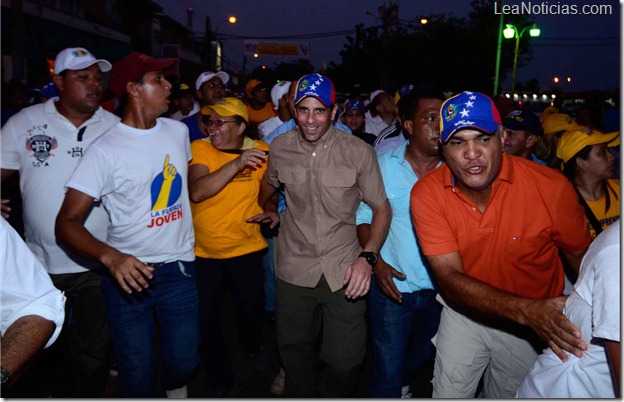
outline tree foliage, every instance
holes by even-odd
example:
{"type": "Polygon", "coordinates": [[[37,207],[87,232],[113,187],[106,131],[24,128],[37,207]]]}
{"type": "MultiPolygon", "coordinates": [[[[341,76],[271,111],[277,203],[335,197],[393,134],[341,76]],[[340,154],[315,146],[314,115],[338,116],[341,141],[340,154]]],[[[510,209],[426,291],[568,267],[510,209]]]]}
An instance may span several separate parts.
{"type": "MultiPolygon", "coordinates": [[[[500,16],[494,13],[494,0],[475,0],[471,2],[472,10],[467,17],[459,18],[449,14],[438,14],[430,16],[427,25],[421,25],[419,21],[397,20],[396,25],[367,28],[361,24],[356,26],[356,36],[349,36],[341,53],[342,64],[332,63],[328,73],[339,87],[348,88],[358,83],[367,90],[382,88],[393,90],[407,83],[429,83],[455,92],[468,89],[492,93],[500,16]]],[[[503,39],[502,46],[500,76],[501,81],[512,68],[514,55],[515,41],[503,39]]],[[[529,41],[524,36],[520,43],[518,67],[526,64],[532,57],[529,41]]],[[[521,28],[532,23],[526,16],[518,15],[510,16],[506,15],[504,23],[509,23],[521,28]]]]}
{"type": "MultiPolygon", "coordinates": [[[[362,24],[355,25],[355,34],[346,36],[346,42],[340,54],[342,60],[340,64],[331,62],[328,70],[321,72],[330,76],[339,90],[347,91],[351,88],[358,87],[364,92],[383,88],[391,92],[407,83],[434,85],[442,89],[455,92],[470,90],[491,94],[493,89],[499,28],[501,15],[494,12],[494,3],[501,0],[472,0],[472,9],[468,16],[459,18],[450,13],[428,15],[428,24],[422,25],[419,20],[385,19],[381,26],[367,27],[362,24]]],[[[307,61],[300,60],[296,63],[280,63],[275,69],[281,79],[294,79],[317,70],[307,61]]],[[[516,40],[502,39],[499,83],[512,71],[516,40]]],[[[528,35],[524,35],[521,39],[519,48],[518,67],[525,65],[533,58],[528,35]]],[[[534,23],[527,15],[505,15],[503,24],[514,24],[519,30],[534,23]]],[[[538,82],[531,82],[528,86],[535,87],[538,82]]],[[[517,84],[518,88],[524,88],[522,84],[517,84]]],[[[264,74],[256,70],[255,74],[264,74]]]]}

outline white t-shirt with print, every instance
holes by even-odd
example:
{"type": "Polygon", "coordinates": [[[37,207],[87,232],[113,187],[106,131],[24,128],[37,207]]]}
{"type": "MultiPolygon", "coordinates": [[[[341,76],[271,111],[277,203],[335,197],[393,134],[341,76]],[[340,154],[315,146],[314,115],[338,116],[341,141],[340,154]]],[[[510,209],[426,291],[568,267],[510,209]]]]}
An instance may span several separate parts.
{"type": "Polygon", "coordinates": [[[120,122],[98,141],[94,142],[67,183],[67,187],[73,188],[101,201],[109,214],[111,220],[106,243],[122,252],[133,255],[145,263],[153,263],[177,260],[194,261],[194,234],[187,185],[188,162],[191,158],[191,153],[187,125],[167,118],[158,118],[153,128],[145,130],[133,128],[120,122]]]}
{"type": "MultiPolygon", "coordinates": [[[[121,119],[99,107],[91,118],[77,127],[57,111],[55,104],[59,97],[54,97],[44,103],[28,107],[11,117],[2,128],[1,165],[3,169],[19,170],[26,243],[50,274],[59,274],[83,272],[101,265],[96,261],[88,260],[78,256],[57,244],[54,232],[56,218],[65,196],[65,183],[92,142],[101,136],[121,119]]],[[[105,240],[109,221],[106,211],[97,203],[84,223],[87,228],[97,239],[105,240]]]]}

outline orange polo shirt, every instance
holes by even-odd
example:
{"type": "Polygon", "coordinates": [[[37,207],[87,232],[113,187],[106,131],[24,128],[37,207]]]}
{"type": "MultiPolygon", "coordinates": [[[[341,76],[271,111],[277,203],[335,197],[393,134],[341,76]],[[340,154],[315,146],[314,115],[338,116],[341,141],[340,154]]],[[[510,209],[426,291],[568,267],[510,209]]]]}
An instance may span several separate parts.
{"type": "Polygon", "coordinates": [[[452,174],[446,163],[419,180],[412,189],[410,198],[411,214],[424,255],[440,255],[459,251],[466,274],[497,288],[523,297],[549,297],[561,295],[564,288],[564,277],[563,266],[558,253],[558,247],[573,252],[579,252],[586,249],[590,242],[586,218],[575,191],[571,184],[560,172],[548,167],[503,153],[502,168],[493,184],[491,197],[484,213],[454,185],[452,174]]]}

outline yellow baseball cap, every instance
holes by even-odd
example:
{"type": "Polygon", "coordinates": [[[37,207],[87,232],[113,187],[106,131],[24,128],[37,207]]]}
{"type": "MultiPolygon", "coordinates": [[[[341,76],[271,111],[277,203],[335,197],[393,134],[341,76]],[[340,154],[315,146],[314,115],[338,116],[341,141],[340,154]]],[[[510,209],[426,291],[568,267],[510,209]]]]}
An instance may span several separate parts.
{"type": "Polygon", "coordinates": [[[568,162],[571,158],[587,146],[606,143],[610,146],[615,146],[619,144],[619,138],[620,132],[603,133],[597,130],[593,130],[585,127],[583,128],[566,132],[562,135],[558,143],[556,156],[561,159],[564,163],[568,162]]]}
{"type": "Polygon", "coordinates": [[[541,114],[542,122],[542,126],[544,135],[548,135],[556,133],[562,131],[569,131],[578,130],[584,127],[575,122],[573,118],[567,114],[557,113],[553,114],[541,114]]]}
{"type": "Polygon", "coordinates": [[[214,105],[205,105],[201,110],[202,115],[210,115],[212,110],[221,116],[226,117],[233,116],[237,115],[241,117],[248,123],[249,123],[248,109],[244,103],[238,99],[234,97],[225,97],[216,102],[214,105]]]}

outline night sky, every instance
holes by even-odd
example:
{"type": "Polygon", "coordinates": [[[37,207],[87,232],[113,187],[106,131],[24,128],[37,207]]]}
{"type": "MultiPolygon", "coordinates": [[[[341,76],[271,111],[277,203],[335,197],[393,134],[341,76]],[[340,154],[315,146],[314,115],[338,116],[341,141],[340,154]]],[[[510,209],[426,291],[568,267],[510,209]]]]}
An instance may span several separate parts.
{"type": "MultiPolygon", "coordinates": [[[[531,1],[505,0],[506,5],[539,7],[550,14],[532,14],[541,29],[541,37],[533,39],[534,58],[530,65],[518,69],[516,82],[523,83],[532,78],[537,78],[543,89],[551,86],[555,76],[562,78],[570,77],[572,82],[563,84],[565,92],[594,89],[611,90],[620,88],[621,52],[621,6],[618,2],[605,0],[577,1],[531,1]],[[612,15],[557,15],[553,13],[575,4],[580,12],[583,5],[591,6],[594,11],[601,5],[611,5],[612,15]]],[[[213,30],[220,33],[245,37],[287,36],[324,33],[353,30],[356,24],[362,23],[366,26],[375,26],[381,23],[376,14],[382,0],[318,0],[311,2],[297,2],[290,0],[238,0],[216,1],[188,0],[156,0],[164,9],[166,13],[186,25],[187,21],[186,9],[191,6],[194,10],[192,30],[203,35],[206,16],[211,16],[213,30]],[[224,22],[229,15],[235,15],[239,20],[234,26],[224,22]]],[[[398,0],[400,20],[409,20],[434,13],[451,13],[458,17],[466,16],[471,8],[469,0],[438,0],[434,1],[412,0],[398,0]]],[[[345,35],[301,40],[310,43],[312,64],[317,70],[330,61],[340,62],[339,52],[346,42],[345,35]]],[[[229,39],[224,41],[224,67],[240,70],[243,58],[243,40],[229,39]]],[[[259,59],[247,58],[246,72],[263,64],[270,67],[279,62],[293,62],[293,58],[261,55],[259,59]]],[[[511,72],[509,77],[501,83],[503,89],[511,87],[511,72]]],[[[494,60],[486,60],[483,65],[494,64],[494,60]]],[[[279,39],[284,42],[297,40],[279,39]]]]}

